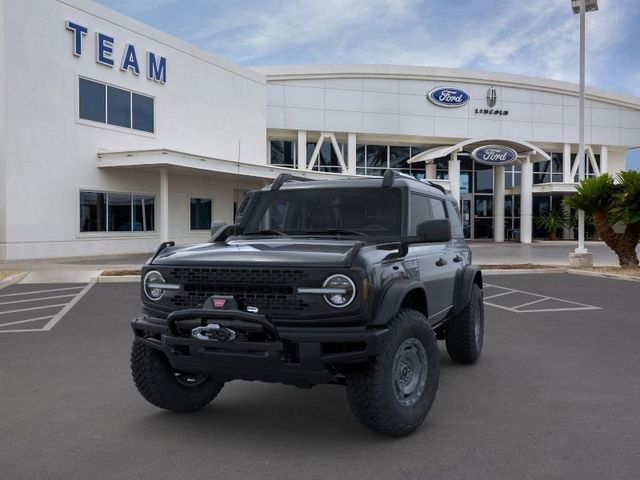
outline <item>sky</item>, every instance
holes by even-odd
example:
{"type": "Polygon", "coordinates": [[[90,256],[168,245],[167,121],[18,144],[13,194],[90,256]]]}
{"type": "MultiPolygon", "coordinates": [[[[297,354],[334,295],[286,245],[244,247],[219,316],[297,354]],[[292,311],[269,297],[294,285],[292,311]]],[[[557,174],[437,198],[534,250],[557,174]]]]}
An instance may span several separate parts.
{"type": "MultiPolygon", "coordinates": [[[[578,82],[579,17],[572,14],[569,0],[263,0],[97,0],[106,6],[212,52],[246,66],[293,64],[379,63],[467,68],[527,75],[578,82]]],[[[599,11],[587,14],[586,80],[588,85],[640,97],[640,0],[599,0],[599,11]]],[[[629,153],[629,166],[640,169],[640,149],[629,153]]]]}

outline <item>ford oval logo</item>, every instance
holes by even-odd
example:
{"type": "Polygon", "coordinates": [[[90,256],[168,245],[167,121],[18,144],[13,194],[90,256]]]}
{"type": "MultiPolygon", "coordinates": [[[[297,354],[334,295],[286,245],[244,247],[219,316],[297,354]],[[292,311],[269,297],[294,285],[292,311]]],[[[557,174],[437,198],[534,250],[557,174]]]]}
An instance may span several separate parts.
{"type": "Polygon", "coordinates": [[[466,104],[470,99],[469,94],[463,90],[453,87],[438,87],[427,93],[427,98],[433,103],[439,106],[448,107],[460,107],[466,104]]]}
{"type": "Polygon", "coordinates": [[[507,165],[516,161],[518,155],[516,151],[512,148],[500,145],[488,145],[486,146],[478,147],[471,152],[471,158],[477,162],[488,165],[507,165]]]}

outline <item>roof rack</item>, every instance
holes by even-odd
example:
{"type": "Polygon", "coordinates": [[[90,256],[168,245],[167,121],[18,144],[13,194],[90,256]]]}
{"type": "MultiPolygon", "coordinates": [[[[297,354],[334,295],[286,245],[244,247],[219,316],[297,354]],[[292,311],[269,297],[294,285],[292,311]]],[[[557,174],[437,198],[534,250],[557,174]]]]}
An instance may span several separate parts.
{"type": "Polygon", "coordinates": [[[441,191],[445,194],[448,194],[447,190],[443,187],[443,186],[431,181],[425,180],[427,184],[441,191]]]}
{"type": "Polygon", "coordinates": [[[388,188],[392,186],[394,182],[397,178],[404,178],[409,180],[420,181],[414,177],[410,175],[405,174],[394,169],[387,169],[384,174],[381,187],[388,188]]]}
{"type": "Polygon", "coordinates": [[[313,181],[313,179],[302,177],[294,176],[287,173],[283,173],[278,175],[274,181],[271,186],[271,191],[276,191],[280,189],[285,182],[300,181],[313,181]]]}

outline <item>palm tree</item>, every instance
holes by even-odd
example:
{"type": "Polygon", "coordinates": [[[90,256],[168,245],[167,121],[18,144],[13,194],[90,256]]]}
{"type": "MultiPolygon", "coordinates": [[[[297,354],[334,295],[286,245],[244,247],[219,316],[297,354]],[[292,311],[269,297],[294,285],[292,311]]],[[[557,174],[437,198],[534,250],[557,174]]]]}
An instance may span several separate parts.
{"type": "Polygon", "coordinates": [[[576,188],[576,193],[567,199],[566,203],[574,208],[582,210],[593,217],[596,230],[602,239],[617,255],[621,266],[630,267],[638,267],[639,263],[636,252],[636,248],[640,239],[640,172],[636,171],[619,172],[616,178],[617,184],[611,175],[607,173],[594,177],[584,179],[576,188]],[[618,222],[622,222],[625,226],[625,233],[616,233],[612,226],[618,222]]]}
{"type": "Polygon", "coordinates": [[[557,240],[557,230],[567,226],[569,222],[569,218],[561,210],[555,209],[557,210],[543,211],[540,216],[536,217],[535,222],[536,226],[547,231],[550,240],[557,240]]]}

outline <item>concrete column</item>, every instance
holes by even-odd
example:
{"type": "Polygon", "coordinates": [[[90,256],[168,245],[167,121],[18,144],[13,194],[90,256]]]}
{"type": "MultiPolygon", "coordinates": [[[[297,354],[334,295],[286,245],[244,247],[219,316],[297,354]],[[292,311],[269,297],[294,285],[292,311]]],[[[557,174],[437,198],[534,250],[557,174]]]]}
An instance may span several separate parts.
{"type": "Polygon", "coordinates": [[[602,145],[601,147],[600,158],[600,173],[603,174],[608,172],[608,146],[606,145],[602,145]]]}
{"type": "MultiPolygon", "coordinates": [[[[565,226],[563,229],[563,239],[567,240],[572,239],[574,239],[574,234],[573,229],[569,226],[565,226]]],[[[571,207],[563,203],[562,206],[563,213],[565,214],[566,218],[570,218],[571,211],[571,207]]]]}
{"type": "Polygon", "coordinates": [[[460,202],[460,162],[457,157],[457,152],[451,155],[451,159],[448,163],[448,173],[450,185],[450,190],[453,197],[455,198],[459,206],[460,202]]]}
{"type": "Polygon", "coordinates": [[[564,144],[563,161],[563,183],[572,183],[573,179],[571,175],[572,166],[571,159],[571,144],[564,144]]]}
{"type": "Polygon", "coordinates": [[[533,175],[533,164],[528,155],[522,166],[521,179],[521,198],[520,202],[521,208],[521,216],[520,227],[521,243],[530,244],[532,240],[532,207],[533,203],[532,199],[533,175]]]}
{"type": "Polygon", "coordinates": [[[351,175],[356,175],[357,149],[357,137],[355,133],[348,133],[347,158],[346,160],[347,164],[347,173],[351,175]]]}
{"type": "Polygon", "coordinates": [[[165,242],[169,240],[169,197],[168,199],[169,191],[169,174],[166,168],[162,168],[160,171],[160,236],[161,242],[165,242]]]}
{"type": "Polygon", "coordinates": [[[494,226],[494,242],[504,242],[505,207],[505,166],[495,166],[493,171],[494,175],[493,206],[494,226]]]}
{"type": "Polygon", "coordinates": [[[437,176],[437,165],[434,163],[427,163],[426,166],[426,179],[429,180],[435,180],[437,176]]]}
{"type": "Polygon", "coordinates": [[[298,130],[297,149],[297,170],[307,170],[307,154],[306,156],[307,148],[306,146],[307,142],[307,131],[298,130]]]}

